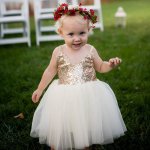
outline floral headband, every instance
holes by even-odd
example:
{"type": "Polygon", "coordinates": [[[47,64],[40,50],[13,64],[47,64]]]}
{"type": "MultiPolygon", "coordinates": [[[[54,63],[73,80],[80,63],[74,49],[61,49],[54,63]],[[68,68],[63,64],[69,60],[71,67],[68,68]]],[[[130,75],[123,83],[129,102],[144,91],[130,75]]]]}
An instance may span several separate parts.
{"type": "Polygon", "coordinates": [[[66,15],[71,16],[75,16],[76,14],[77,13],[78,13],[84,17],[84,19],[86,19],[90,20],[93,24],[97,22],[97,16],[93,13],[95,13],[93,9],[89,9],[91,10],[89,11],[88,12],[86,8],[81,8],[80,5],[81,7],[81,2],[78,7],[75,7],[70,9],[68,6],[68,4],[64,3],[62,3],[57,9],[56,11],[55,9],[54,16],[54,20],[56,21],[62,17],[60,16],[66,15]]]}

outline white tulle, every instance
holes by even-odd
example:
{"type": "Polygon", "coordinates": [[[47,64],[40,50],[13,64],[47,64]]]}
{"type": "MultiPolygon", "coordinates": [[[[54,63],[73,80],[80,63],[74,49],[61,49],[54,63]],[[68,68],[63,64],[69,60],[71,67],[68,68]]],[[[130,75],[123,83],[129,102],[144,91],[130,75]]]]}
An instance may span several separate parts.
{"type": "Polygon", "coordinates": [[[35,137],[39,137],[39,141],[41,144],[44,143],[50,146],[52,146],[57,150],[64,150],[69,148],[82,149],[93,144],[102,144],[113,143],[114,139],[119,137],[123,135],[126,130],[126,127],[122,118],[115,96],[108,84],[99,80],[87,82],[83,84],[68,85],[58,84],[58,80],[54,80],[48,88],[40,102],[34,114],[30,136],[35,137]]]}

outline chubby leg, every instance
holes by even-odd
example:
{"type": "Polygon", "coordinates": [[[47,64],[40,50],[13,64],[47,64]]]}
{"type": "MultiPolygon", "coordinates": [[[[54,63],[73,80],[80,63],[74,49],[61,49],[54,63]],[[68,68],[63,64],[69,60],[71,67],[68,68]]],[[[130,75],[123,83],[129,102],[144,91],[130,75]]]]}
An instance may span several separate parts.
{"type": "Polygon", "coordinates": [[[89,147],[85,147],[84,150],[90,150],[90,148],[89,147]]]}
{"type": "Polygon", "coordinates": [[[54,147],[55,146],[51,146],[50,150],[55,150],[54,147]]]}

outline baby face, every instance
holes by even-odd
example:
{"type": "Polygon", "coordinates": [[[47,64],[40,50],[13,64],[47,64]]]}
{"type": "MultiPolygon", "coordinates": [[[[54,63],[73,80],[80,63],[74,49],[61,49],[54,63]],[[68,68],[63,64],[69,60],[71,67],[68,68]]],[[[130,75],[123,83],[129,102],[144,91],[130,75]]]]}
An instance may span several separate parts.
{"type": "Polygon", "coordinates": [[[62,26],[60,29],[60,33],[63,38],[64,38],[65,44],[67,44],[68,47],[74,50],[78,50],[87,43],[88,37],[88,32],[89,32],[88,28],[89,24],[88,26],[88,21],[83,19],[83,17],[81,16],[66,16],[63,21],[62,26]]]}

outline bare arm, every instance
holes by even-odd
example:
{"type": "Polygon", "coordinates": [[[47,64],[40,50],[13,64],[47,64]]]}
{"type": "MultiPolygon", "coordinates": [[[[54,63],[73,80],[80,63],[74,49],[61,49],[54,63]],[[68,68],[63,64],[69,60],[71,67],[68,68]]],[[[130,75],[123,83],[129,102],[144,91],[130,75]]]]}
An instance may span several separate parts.
{"type": "Polygon", "coordinates": [[[32,101],[34,102],[38,102],[40,97],[42,94],[44,90],[52,80],[57,73],[57,62],[56,58],[57,48],[56,48],[53,53],[52,56],[52,57],[49,64],[45,70],[43,74],[40,82],[37,89],[33,92],[32,97],[32,101]]]}
{"type": "Polygon", "coordinates": [[[119,58],[118,57],[109,59],[109,61],[103,61],[98,54],[96,49],[94,48],[93,47],[94,62],[94,66],[95,70],[101,73],[105,73],[110,71],[121,63],[121,59],[119,58]]]}
{"type": "Polygon", "coordinates": [[[57,64],[56,59],[55,52],[53,52],[51,60],[49,64],[45,70],[43,74],[40,82],[38,86],[38,89],[42,91],[43,91],[52,80],[56,74],[57,72],[57,64]]]}

